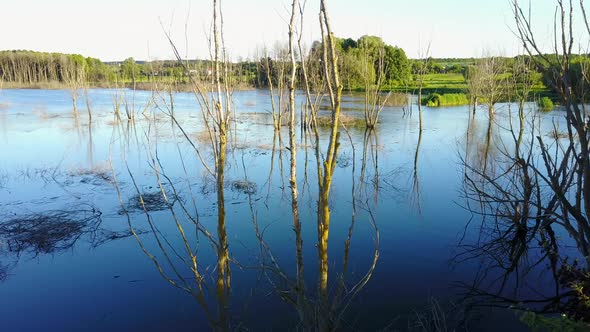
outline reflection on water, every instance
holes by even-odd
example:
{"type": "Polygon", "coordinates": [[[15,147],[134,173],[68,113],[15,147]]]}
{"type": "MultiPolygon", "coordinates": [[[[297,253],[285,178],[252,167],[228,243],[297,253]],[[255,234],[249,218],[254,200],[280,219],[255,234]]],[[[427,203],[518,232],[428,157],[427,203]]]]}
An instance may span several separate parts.
{"type": "MultiPolygon", "coordinates": [[[[291,162],[286,128],[275,131],[268,92],[258,90],[234,92],[234,114],[227,127],[228,139],[219,139],[209,130],[220,123],[205,121],[192,94],[181,93],[153,97],[152,92],[124,92],[112,90],[88,90],[92,108],[92,119],[82,111],[74,118],[68,91],[10,90],[2,91],[0,115],[0,148],[7,157],[0,160],[0,297],[15,304],[0,313],[6,325],[25,329],[84,330],[220,330],[301,329],[418,329],[432,322],[429,312],[445,313],[462,311],[448,304],[459,303],[455,283],[471,284],[480,267],[471,261],[454,265],[448,263],[469,243],[487,231],[464,228],[472,216],[463,197],[480,193],[463,191],[466,177],[479,185],[483,176],[501,175],[505,151],[523,151],[527,141],[515,121],[517,144],[505,130],[511,124],[509,105],[499,105],[492,120],[482,112],[473,116],[467,106],[423,110],[424,129],[418,131],[418,118],[405,116],[402,108],[384,107],[379,125],[374,129],[342,128],[335,160],[327,165],[325,152],[330,134],[328,128],[310,126],[296,134],[296,184],[287,181],[291,162]],[[17,312],[40,312],[36,320],[26,320],[17,312]],[[329,229],[317,216],[329,215],[329,229]],[[322,192],[327,180],[331,186],[329,193],[322,192]],[[126,108],[132,116],[117,114],[126,108]],[[57,299],[68,306],[55,306],[57,299]]],[[[522,262],[525,250],[518,245],[518,229],[500,236],[511,238],[508,262],[522,262]]],[[[479,312],[472,320],[455,319],[472,327],[503,326],[492,315],[479,312]]],[[[362,117],[362,100],[353,95],[342,98],[347,115],[362,117]]],[[[502,207],[503,216],[523,214],[524,205],[502,207]]],[[[547,119],[526,119],[536,121],[535,132],[548,133],[547,119]]],[[[502,313],[506,326],[518,326],[514,313],[502,313]]],[[[497,242],[493,250],[500,253],[505,243],[497,242]]],[[[560,115],[544,114],[559,122],[560,115]]],[[[298,94],[297,104],[308,99],[298,94]]],[[[501,275],[488,269],[494,278],[501,275]]]]}

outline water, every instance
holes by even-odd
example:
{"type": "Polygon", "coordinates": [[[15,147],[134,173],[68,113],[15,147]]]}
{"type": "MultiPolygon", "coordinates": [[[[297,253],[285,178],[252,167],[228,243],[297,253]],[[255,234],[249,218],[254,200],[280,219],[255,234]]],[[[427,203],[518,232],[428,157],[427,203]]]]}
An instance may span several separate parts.
{"type": "MultiPolygon", "coordinates": [[[[226,167],[225,200],[227,237],[231,274],[230,296],[216,296],[218,250],[182,212],[181,205],[216,239],[218,232],[216,183],[178,127],[164,113],[164,96],[158,96],[156,105],[144,108],[152,93],[125,91],[125,98],[135,101],[137,117],[134,123],[114,121],[112,90],[90,90],[93,119],[89,121],[81,101],[78,118],[73,116],[68,90],[5,90],[0,92],[0,214],[4,229],[0,231],[0,320],[5,331],[131,331],[190,331],[207,329],[226,313],[233,329],[270,330],[298,327],[297,308],[280,297],[296,283],[295,233],[293,229],[289,183],[289,150],[274,148],[269,97],[265,91],[235,92],[235,116],[226,167]],[[169,198],[179,197],[173,209],[196,256],[205,296],[202,303],[161,276],[197,289],[184,243],[171,213],[164,205],[154,206],[148,217],[141,209],[130,209],[138,190],[161,204],[157,173],[169,198]],[[50,214],[49,221],[35,223],[29,219],[50,214]],[[128,219],[120,204],[129,209],[128,219]]],[[[330,295],[336,294],[342,277],[346,286],[340,306],[350,301],[339,328],[346,329],[404,329],[417,322],[417,313],[429,314],[428,302],[434,299],[452,316],[462,311],[451,306],[458,298],[457,282],[471,282],[479,262],[453,263],[471,213],[464,207],[462,158],[480,160],[486,140],[488,117],[483,109],[470,124],[466,106],[424,110],[424,128],[416,166],[415,156],[419,134],[417,108],[411,117],[400,108],[384,108],[378,129],[368,136],[363,129],[349,128],[350,140],[344,131],[330,199],[331,219],[328,254],[330,295]],[[378,252],[378,261],[363,287],[353,288],[367,275],[378,252]],[[352,186],[354,182],[356,210],[352,232],[352,186]],[[472,143],[466,151],[468,136],[472,143]]],[[[304,140],[299,132],[298,166],[299,206],[301,217],[306,298],[317,303],[318,258],[317,241],[317,167],[311,140],[304,140]]],[[[198,147],[207,165],[213,165],[198,105],[191,94],[181,93],[175,95],[174,111],[181,126],[198,147]]],[[[469,316],[469,325],[477,329],[521,328],[514,313],[508,311],[484,311],[469,316]]],[[[490,151],[491,155],[507,137],[499,124],[507,124],[509,104],[497,106],[498,126],[494,129],[490,151]]],[[[343,105],[347,114],[361,117],[361,99],[346,95],[343,105]]],[[[562,121],[561,113],[543,114],[542,132],[547,132],[552,119],[562,121]]],[[[323,154],[329,137],[326,131],[320,130],[323,154]]],[[[282,133],[282,145],[289,144],[286,128],[282,133]]]]}

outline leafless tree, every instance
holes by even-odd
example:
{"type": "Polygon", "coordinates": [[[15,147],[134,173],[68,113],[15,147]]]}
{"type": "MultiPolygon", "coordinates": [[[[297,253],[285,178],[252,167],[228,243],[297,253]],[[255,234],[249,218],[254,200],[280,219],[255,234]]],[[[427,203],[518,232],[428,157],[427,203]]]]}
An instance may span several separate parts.
{"type": "Polygon", "coordinates": [[[69,61],[67,66],[62,69],[62,73],[64,81],[70,90],[70,93],[72,101],[73,110],[74,114],[78,115],[77,104],[78,98],[80,94],[80,90],[84,87],[86,79],[85,70],[83,65],[76,63],[72,61],[69,61]]]}
{"type": "Polygon", "coordinates": [[[590,34],[590,27],[586,24],[584,32],[574,32],[574,16],[586,23],[587,18],[583,0],[576,5],[570,0],[556,0],[554,55],[548,55],[542,52],[533,29],[532,7],[524,8],[519,0],[512,0],[516,27],[515,31],[524,48],[536,65],[551,73],[555,79],[552,85],[559,94],[564,112],[567,136],[563,138],[556,136],[547,138],[535,128],[536,119],[529,120],[528,137],[525,141],[511,123],[507,130],[511,137],[510,142],[503,142],[493,170],[466,165],[471,175],[466,175],[466,195],[469,209],[483,217],[478,242],[466,244],[463,258],[485,258],[488,263],[469,290],[471,294],[497,305],[510,304],[535,311],[564,313],[573,318],[589,322],[590,318],[587,302],[590,279],[586,271],[590,265],[590,160],[588,122],[583,109],[584,97],[576,88],[585,77],[574,75],[572,65],[574,37],[581,35],[586,39],[590,34]],[[549,289],[540,289],[533,298],[524,298],[514,291],[506,293],[507,288],[516,289],[543,266],[548,266],[554,286],[549,289]],[[565,251],[573,244],[576,250],[577,263],[571,261],[565,251]],[[487,281],[487,287],[481,286],[487,281]]]}
{"type": "Polygon", "coordinates": [[[418,64],[414,73],[414,78],[416,82],[418,89],[418,99],[419,123],[419,127],[420,133],[422,133],[423,127],[422,101],[422,92],[424,84],[424,80],[429,66],[430,60],[430,52],[431,42],[429,42],[425,50],[420,49],[417,60],[418,64]]]}
{"type": "Polygon", "coordinates": [[[361,61],[363,66],[362,75],[365,87],[364,112],[365,124],[367,128],[372,129],[376,127],[379,117],[379,116],[391,94],[390,91],[383,96],[383,87],[385,80],[385,72],[387,69],[385,63],[385,49],[383,45],[381,45],[376,56],[369,54],[369,49],[365,48],[363,53],[361,55],[361,61]],[[373,67],[376,67],[375,77],[373,77],[373,67]]]}
{"type": "Polygon", "coordinates": [[[504,59],[499,57],[487,56],[477,60],[475,65],[469,69],[467,83],[468,81],[468,91],[472,99],[474,109],[474,113],[480,99],[487,107],[490,118],[492,120],[495,112],[495,104],[503,98],[505,93],[505,83],[502,75],[505,71],[504,59]]]}

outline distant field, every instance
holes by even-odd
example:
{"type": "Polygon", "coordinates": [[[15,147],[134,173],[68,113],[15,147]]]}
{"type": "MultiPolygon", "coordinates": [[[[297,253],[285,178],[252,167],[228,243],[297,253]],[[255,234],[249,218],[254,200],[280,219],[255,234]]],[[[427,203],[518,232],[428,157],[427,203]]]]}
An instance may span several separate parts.
{"type": "MultiPolygon", "coordinates": [[[[452,73],[446,73],[442,74],[429,74],[425,76],[422,92],[424,96],[432,93],[445,94],[449,94],[466,93],[467,83],[462,74],[452,73]]],[[[533,98],[538,98],[543,96],[556,97],[541,83],[534,86],[532,90],[533,98]]],[[[385,90],[413,93],[417,93],[418,88],[413,81],[412,85],[405,87],[401,86],[391,87],[386,87],[385,90]]]]}
{"type": "MultiPolygon", "coordinates": [[[[441,93],[458,93],[465,92],[467,85],[465,79],[462,74],[452,73],[445,74],[429,74],[425,76],[423,87],[423,93],[426,94],[434,92],[441,93]]],[[[398,91],[406,91],[411,92],[417,90],[418,88],[415,84],[405,87],[389,87],[389,90],[398,91]]]]}

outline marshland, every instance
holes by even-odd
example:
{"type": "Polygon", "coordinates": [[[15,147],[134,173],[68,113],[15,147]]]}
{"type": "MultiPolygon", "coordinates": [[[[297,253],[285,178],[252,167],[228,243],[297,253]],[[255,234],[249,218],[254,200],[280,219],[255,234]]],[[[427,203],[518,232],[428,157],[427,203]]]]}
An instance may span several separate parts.
{"type": "Polygon", "coordinates": [[[5,331],[264,331],[269,330],[344,331],[582,331],[590,329],[590,164],[588,90],[590,61],[585,48],[590,34],[584,1],[551,0],[551,29],[537,28],[535,3],[513,0],[503,4],[518,52],[511,56],[486,53],[476,57],[435,58],[436,44],[425,42],[410,57],[391,40],[363,33],[359,38],[342,37],[335,2],[295,0],[284,3],[280,10],[283,37],[271,46],[260,44],[248,60],[235,58],[227,34],[244,22],[230,20],[232,4],[211,0],[201,25],[206,31],[205,45],[188,45],[188,37],[177,35],[160,19],[159,27],[169,59],[108,61],[74,54],[8,50],[0,52],[0,321],[5,331]],[[206,48],[206,57],[187,59],[188,47],[206,48]]]}

